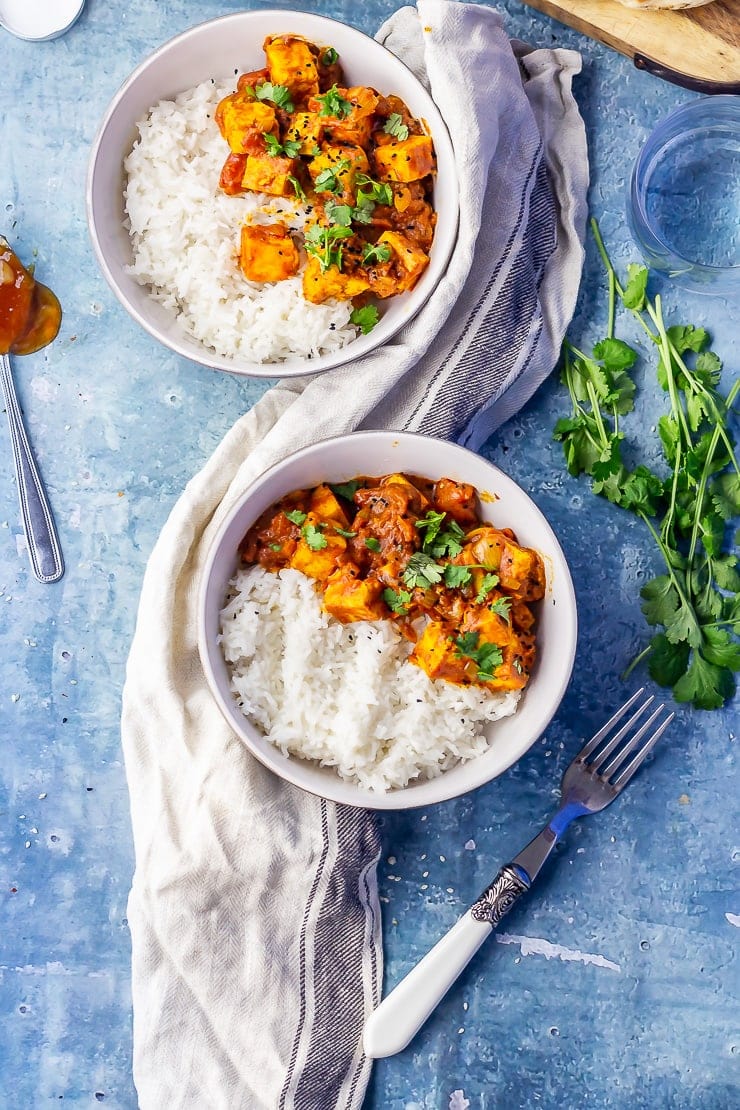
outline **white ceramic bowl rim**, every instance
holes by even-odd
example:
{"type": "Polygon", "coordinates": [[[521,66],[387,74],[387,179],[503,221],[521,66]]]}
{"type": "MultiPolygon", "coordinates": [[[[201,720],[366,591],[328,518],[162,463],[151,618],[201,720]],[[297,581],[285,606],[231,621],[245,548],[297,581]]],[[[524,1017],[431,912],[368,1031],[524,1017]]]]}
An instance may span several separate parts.
{"type": "MultiPolygon", "coordinates": [[[[198,641],[203,669],[215,700],[230,726],[261,762],[283,778],[304,789],[337,802],[373,809],[405,809],[431,804],[458,796],[493,780],[521,757],[545,730],[560,704],[571,676],[577,642],[577,611],[572,581],[563,552],[545,517],[520,486],[494,465],[458,445],[414,433],[369,431],[334,437],[303,448],[261,474],[225,516],[208,549],[200,585],[198,603],[198,641]],[[385,794],[368,791],[340,778],[334,771],[295,757],[286,757],[246,719],[228,690],[227,668],[217,641],[218,612],[237,563],[237,544],[262,511],[292,489],[312,487],[317,472],[330,481],[346,480],[362,473],[378,476],[396,469],[431,477],[447,475],[472,482],[480,492],[491,489],[500,497],[504,515],[497,525],[513,527],[522,543],[537,546],[545,559],[549,587],[539,615],[539,631],[549,633],[539,646],[536,666],[517,713],[494,724],[492,747],[481,756],[453,768],[434,779],[416,782],[385,794]],[[329,472],[325,457],[340,452],[354,460],[329,472]],[[508,518],[506,506],[514,501],[527,509],[521,520],[508,518]],[[391,459],[397,448],[400,466],[380,470],[373,459],[391,459]],[[420,458],[419,466],[407,465],[411,458],[420,458]],[[371,465],[364,469],[361,460],[367,459],[371,465]]],[[[480,506],[484,517],[490,510],[485,502],[480,506]]]]}
{"type": "MultiPolygon", "coordinates": [[[[119,89],[108,106],[93,143],[87,172],[86,209],[89,233],[98,265],[116,298],[143,329],[174,352],[208,367],[241,375],[265,378],[298,377],[321,372],[365,356],[390,340],[424,305],[442,276],[456,243],[459,207],[457,174],[452,144],[444,121],[433,99],[402,60],[364,32],[329,17],[287,9],[266,9],[228,14],[197,24],[164,43],[140,63],[119,89]],[[356,45],[357,57],[375,59],[394,72],[401,88],[384,90],[402,95],[415,115],[425,117],[434,140],[438,166],[434,197],[438,219],[428,267],[413,290],[389,301],[378,325],[367,335],[360,335],[339,351],[310,360],[295,357],[279,363],[251,363],[241,358],[233,360],[223,357],[188,335],[175,319],[123,270],[131,261],[128,234],[123,227],[123,159],[135,139],[135,124],[154,104],[196,84],[197,80],[173,82],[177,87],[156,88],[155,73],[181,51],[201,57],[195,46],[205,35],[223,33],[223,41],[238,42],[240,35],[248,41],[249,28],[262,28],[259,37],[282,30],[329,42],[334,38],[339,46],[356,45]],[[136,94],[149,77],[154,91],[139,104],[136,94]],[[121,205],[108,212],[117,189],[121,205]]],[[[349,64],[350,75],[358,66],[349,64]]],[[[366,71],[364,83],[372,83],[366,71]]]]}

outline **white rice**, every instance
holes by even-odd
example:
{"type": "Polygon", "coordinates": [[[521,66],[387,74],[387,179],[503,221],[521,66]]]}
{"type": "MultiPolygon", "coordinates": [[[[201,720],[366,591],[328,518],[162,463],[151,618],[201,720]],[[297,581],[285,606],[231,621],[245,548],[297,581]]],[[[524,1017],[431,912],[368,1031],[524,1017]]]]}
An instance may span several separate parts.
{"type": "Polygon", "coordinates": [[[297,230],[305,225],[305,211],[296,201],[257,194],[229,197],[218,188],[220,172],[229,150],[212,118],[219,100],[233,90],[233,84],[221,85],[208,81],[168,101],[159,102],[137,125],[140,137],[123,164],[128,178],[124,194],[134,261],[127,271],[150,290],[152,296],[174,314],[186,332],[226,358],[242,356],[253,362],[278,363],[292,356],[313,357],[340,349],[358,333],[349,321],[351,302],[311,305],[303,296],[301,275],[268,285],[246,281],[238,266],[240,230],[246,219],[253,223],[273,222],[276,217],[297,230]]]}
{"type": "Polygon", "coordinates": [[[441,680],[433,681],[419,667],[406,661],[411,647],[391,621],[341,623],[324,612],[312,580],[290,568],[275,574],[258,567],[241,568],[231,583],[228,601],[221,614],[221,646],[231,674],[231,688],[243,712],[282,752],[333,767],[342,778],[379,792],[402,787],[415,778],[432,778],[458,763],[477,756],[489,748],[483,725],[514,713],[521,693],[494,694],[477,687],[462,687],[441,680]]]}

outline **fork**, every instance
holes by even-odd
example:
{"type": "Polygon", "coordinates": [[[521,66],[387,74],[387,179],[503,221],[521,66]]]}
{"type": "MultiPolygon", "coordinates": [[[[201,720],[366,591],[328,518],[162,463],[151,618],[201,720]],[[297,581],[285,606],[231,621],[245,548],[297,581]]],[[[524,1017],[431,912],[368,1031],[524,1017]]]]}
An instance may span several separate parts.
{"type": "Polygon", "coordinates": [[[446,934],[377,1007],[364,1026],[363,1041],[364,1053],[371,1058],[383,1058],[395,1054],[407,1046],[492,931],[530,887],[567,827],[574,819],[603,810],[620,794],[658,741],[674,717],[672,712],[660,719],[665,706],[661,704],[640,724],[655,697],[651,694],[624,723],[620,723],[646,691],[642,687],[626,701],[581,749],[566,770],[562,780],[560,805],[543,830],[508,864],[503,867],[477,900],[446,934]]]}

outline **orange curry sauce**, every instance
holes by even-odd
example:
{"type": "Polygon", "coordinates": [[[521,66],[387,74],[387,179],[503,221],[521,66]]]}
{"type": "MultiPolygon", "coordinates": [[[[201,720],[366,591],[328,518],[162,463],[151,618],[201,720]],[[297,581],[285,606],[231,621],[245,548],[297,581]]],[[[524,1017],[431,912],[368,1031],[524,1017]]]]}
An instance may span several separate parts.
{"type": "Polygon", "coordinates": [[[54,293],[44,285],[36,281],[31,273],[25,268],[4,238],[0,235],[0,354],[24,355],[34,353],[53,341],[59,330],[62,314],[60,304],[54,293]]]}
{"type": "Polygon", "coordinates": [[[315,579],[325,610],[342,622],[391,619],[414,644],[410,659],[432,677],[462,685],[477,684],[497,693],[525,687],[535,659],[535,614],[531,605],[544,596],[545,578],[542,558],[535,550],[520,546],[512,529],[495,527],[479,519],[476,492],[473,486],[444,478],[435,482],[402,473],[377,478],[361,477],[350,482],[295,491],[268,509],[248,532],[240,548],[243,561],[273,571],[291,567],[315,579]]]}
{"type": "Polygon", "coordinates": [[[304,298],[317,305],[333,297],[363,306],[370,298],[384,299],[412,289],[428,265],[436,218],[431,201],[436,160],[432,139],[401,98],[382,94],[368,86],[347,86],[339,55],[330,47],[320,47],[296,35],[274,35],[264,40],[265,68],[240,75],[236,91],[220,101],[214,118],[229,149],[218,184],[228,196],[252,192],[291,199],[304,210],[308,222],[302,236],[284,222],[248,223],[241,229],[239,264],[246,278],[255,282],[278,282],[298,273],[303,245],[308,256],[303,276],[304,298]]]}

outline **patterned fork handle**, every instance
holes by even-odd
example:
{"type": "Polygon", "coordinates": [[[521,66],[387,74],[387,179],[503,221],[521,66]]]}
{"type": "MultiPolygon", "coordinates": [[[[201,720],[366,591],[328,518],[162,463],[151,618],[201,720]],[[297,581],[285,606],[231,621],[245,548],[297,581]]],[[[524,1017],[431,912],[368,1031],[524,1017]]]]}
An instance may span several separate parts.
{"type": "Polygon", "coordinates": [[[20,504],[33,574],[40,582],[54,582],[61,578],[64,572],[64,563],[52,513],[38,467],[29,442],[16,392],[9,357],[3,354],[0,358],[0,373],[7,411],[20,504]]]}

